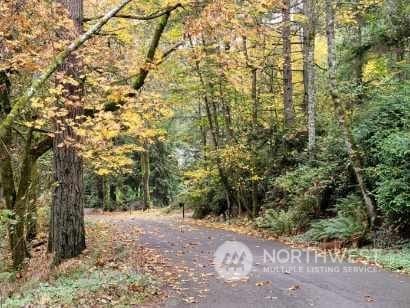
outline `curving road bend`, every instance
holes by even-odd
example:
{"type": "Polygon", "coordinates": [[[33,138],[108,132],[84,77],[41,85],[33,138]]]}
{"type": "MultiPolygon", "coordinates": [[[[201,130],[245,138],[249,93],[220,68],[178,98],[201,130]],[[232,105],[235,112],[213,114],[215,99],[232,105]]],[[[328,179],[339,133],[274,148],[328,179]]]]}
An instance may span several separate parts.
{"type": "MultiPolygon", "coordinates": [[[[328,257],[318,256],[314,253],[291,248],[279,242],[261,239],[228,231],[186,225],[182,225],[178,219],[170,217],[157,217],[131,216],[125,223],[141,229],[143,233],[139,240],[141,245],[156,250],[168,259],[178,273],[180,285],[169,286],[169,296],[163,304],[164,307],[236,307],[278,307],[282,308],[311,307],[335,308],[340,307],[352,308],[357,307],[410,308],[410,276],[386,272],[374,267],[350,263],[328,257]],[[234,281],[227,281],[219,276],[214,267],[214,255],[219,246],[227,241],[240,242],[248,247],[253,257],[251,270],[247,278],[234,281]]],[[[125,221],[121,221],[122,227],[125,221]]]]}

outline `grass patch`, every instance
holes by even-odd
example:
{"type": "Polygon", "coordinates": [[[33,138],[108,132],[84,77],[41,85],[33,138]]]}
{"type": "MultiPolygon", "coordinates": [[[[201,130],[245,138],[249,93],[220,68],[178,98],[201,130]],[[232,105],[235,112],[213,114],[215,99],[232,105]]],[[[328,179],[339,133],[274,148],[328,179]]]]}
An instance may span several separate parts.
{"type": "Polygon", "coordinates": [[[80,272],[73,275],[63,276],[50,283],[44,282],[40,283],[34,288],[14,295],[3,302],[6,307],[22,307],[30,304],[43,305],[99,305],[103,304],[118,305],[134,305],[141,304],[148,293],[154,294],[156,291],[150,278],[135,272],[126,273],[118,271],[101,269],[91,272],[80,272]]]}
{"type": "Polygon", "coordinates": [[[349,249],[349,256],[356,259],[364,259],[370,262],[373,262],[380,266],[389,270],[402,272],[406,273],[410,273],[410,246],[407,246],[400,249],[392,249],[394,248],[386,249],[375,249],[371,248],[353,249],[349,249]]]}
{"type": "Polygon", "coordinates": [[[135,229],[124,234],[118,232],[105,223],[86,222],[87,234],[87,250],[77,258],[71,259],[54,268],[50,267],[52,256],[47,254],[45,245],[38,251],[33,252],[33,257],[29,261],[23,272],[19,273],[7,272],[0,273],[0,306],[9,307],[44,306],[48,307],[59,306],[128,306],[139,305],[159,294],[160,286],[149,272],[144,271],[142,265],[145,261],[141,255],[136,258],[135,238],[139,235],[139,231],[135,229]]]}

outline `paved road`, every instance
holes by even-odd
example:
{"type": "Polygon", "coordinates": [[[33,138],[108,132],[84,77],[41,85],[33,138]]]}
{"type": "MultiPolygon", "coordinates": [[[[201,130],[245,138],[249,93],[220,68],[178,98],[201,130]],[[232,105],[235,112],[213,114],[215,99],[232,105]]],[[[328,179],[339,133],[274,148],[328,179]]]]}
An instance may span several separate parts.
{"type": "Polygon", "coordinates": [[[164,304],[165,307],[219,307],[224,308],[237,307],[333,307],[373,307],[410,308],[410,277],[382,271],[377,268],[331,260],[315,256],[314,252],[296,251],[278,242],[260,239],[227,231],[184,225],[181,233],[181,224],[174,218],[157,218],[135,217],[129,220],[129,224],[134,224],[143,230],[143,235],[139,240],[145,247],[157,249],[174,264],[181,276],[181,284],[179,291],[171,290],[170,295],[164,304]],[[226,241],[239,241],[244,244],[251,250],[253,257],[253,266],[247,281],[227,282],[216,273],[213,261],[215,250],[226,241]],[[287,255],[294,256],[293,260],[287,260],[287,255]]]}

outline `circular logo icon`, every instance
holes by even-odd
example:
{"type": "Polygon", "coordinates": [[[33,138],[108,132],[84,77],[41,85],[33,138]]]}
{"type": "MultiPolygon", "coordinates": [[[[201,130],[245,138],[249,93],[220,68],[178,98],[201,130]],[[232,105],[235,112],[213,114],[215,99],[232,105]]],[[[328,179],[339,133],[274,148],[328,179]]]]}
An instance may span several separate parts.
{"type": "Polygon", "coordinates": [[[244,244],[240,242],[236,241],[227,241],[220,245],[217,249],[214,255],[214,265],[217,272],[220,276],[226,280],[239,280],[247,277],[252,269],[253,261],[253,256],[249,248],[244,244]]]}

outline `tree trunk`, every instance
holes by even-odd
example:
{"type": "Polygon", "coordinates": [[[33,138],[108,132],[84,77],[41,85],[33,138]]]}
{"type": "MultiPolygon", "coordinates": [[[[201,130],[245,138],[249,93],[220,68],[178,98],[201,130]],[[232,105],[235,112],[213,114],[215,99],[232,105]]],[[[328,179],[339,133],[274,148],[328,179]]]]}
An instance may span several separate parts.
{"type": "MultiPolygon", "coordinates": [[[[258,119],[259,103],[257,87],[257,75],[258,71],[256,67],[251,64],[249,57],[246,37],[243,37],[243,49],[246,62],[246,67],[250,69],[251,77],[251,88],[252,110],[252,130],[249,142],[251,148],[252,156],[256,158],[257,154],[256,144],[258,129],[258,119]]],[[[252,210],[250,214],[255,219],[259,211],[258,198],[258,181],[254,178],[254,174],[252,174],[251,179],[251,190],[252,210]]],[[[256,169],[255,163],[252,168],[256,169]]],[[[240,202],[238,199],[238,203],[240,202]]]]}
{"type": "Polygon", "coordinates": [[[111,178],[111,180],[109,184],[109,197],[110,205],[109,210],[112,211],[116,208],[117,202],[116,186],[115,179],[113,178],[111,178]]]}
{"type": "MultiPolygon", "coordinates": [[[[12,129],[8,128],[5,135],[1,138],[0,145],[0,186],[2,187],[4,198],[6,205],[7,209],[12,210],[15,201],[16,195],[14,179],[12,166],[11,157],[9,152],[11,143],[11,130],[12,129]]],[[[10,95],[11,88],[11,84],[7,75],[5,71],[0,71],[0,120],[3,120],[11,110],[10,95]]]]}
{"type": "Polygon", "coordinates": [[[205,160],[205,154],[207,143],[207,129],[205,125],[204,124],[203,120],[202,103],[203,102],[199,101],[198,106],[198,114],[200,121],[199,120],[199,125],[201,137],[201,142],[202,148],[204,152],[203,155],[205,160]]]}
{"type": "MultiPolygon", "coordinates": [[[[83,207],[83,162],[71,141],[78,142],[79,138],[75,134],[74,130],[67,122],[70,120],[77,121],[76,117],[81,116],[83,112],[81,101],[83,89],[79,80],[81,63],[79,59],[74,56],[70,56],[62,68],[66,75],[78,81],[80,85],[64,85],[64,101],[71,103],[63,107],[69,112],[67,118],[59,118],[56,122],[56,132],[53,145],[54,159],[54,179],[57,184],[53,196],[53,201],[52,220],[53,226],[52,247],[54,254],[54,264],[59,264],[61,260],[78,256],[85,248],[84,212],[83,207]]],[[[83,4],[82,0],[57,0],[66,7],[75,26],[77,34],[82,33],[83,4]]]]}
{"type": "Polygon", "coordinates": [[[149,185],[150,175],[149,151],[148,145],[144,141],[144,147],[145,151],[141,152],[140,158],[142,174],[143,186],[143,194],[144,210],[148,209],[150,206],[150,189],[149,185]]]}
{"type": "Polygon", "coordinates": [[[29,202],[29,194],[32,183],[32,179],[33,167],[35,160],[32,155],[31,150],[33,135],[32,129],[30,129],[27,135],[27,139],[25,147],[24,158],[21,167],[20,174],[20,178],[17,191],[15,197],[14,204],[12,204],[12,208],[14,215],[15,224],[12,225],[11,235],[10,239],[11,245],[13,264],[14,268],[20,269],[25,258],[29,256],[26,241],[25,227],[26,223],[26,216],[27,212],[26,209],[29,202]]]}
{"type": "Polygon", "coordinates": [[[53,197],[53,204],[52,217],[53,228],[52,247],[55,254],[54,264],[58,264],[61,260],[77,256],[85,249],[84,211],[83,210],[83,172],[82,161],[76,152],[72,147],[68,146],[59,147],[60,142],[64,142],[65,137],[74,136],[70,128],[66,126],[66,130],[62,133],[59,133],[54,142],[54,179],[57,184],[53,197]]]}
{"type": "Polygon", "coordinates": [[[405,64],[408,65],[408,61],[406,61],[406,50],[404,42],[398,45],[396,48],[396,52],[395,50],[396,55],[396,65],[398,72],[397,71],[397,76],[398,80],[402,82],[406,80],[407,80],[407,70],[403,67],[397,64],[401,64],[401,65],[405,64]]]}
{"type": "MultiPolygon", "coordinates": [[[[28,137],[26,142],[23,162],[21,167],[20,182],[17,191],[14,179],[14,174],[12,160],[11,156],[9,152],[12,147],[12,135],[10,127],[0,142],[0,186],[2,186],[7,209],[12,212],[11,218],[16,222],[9,225],[8,231],[9,241],[13,263],[13,267],[17,270],[21,269],[24,260],[28,255],[24,230],[25,230],[26,199],[26,195],[31,179],[31,152],[32,130],[29,131],[28,137]]],[[[11,84],[6,72],[0,71],[0,119],[3,120],[11,109],[10,95],[11,89],[11,84]]]]}
{"type": "Polygon", "coordinates": [[[282,19],[283,26],[282,30],[283,48],[283,56],[284,60],[283,65],[283,85],[284,97],[283,95],[284,103],[284,124],[285,128],[289,128],[293,125],[295,116],[293,109],[293,91],[292,78],[291,49],[291,37],[290,14],[290,0],[283,0],[282,19]]]}
{"type": "Polygon", "coordinates": [[[99,175],[96,175],[96,188],[97,192],[98,208],[103,209],[104,207],[104,180],[103,176],[99,175]]]}
{"type": "Polygon", "coordinates": [[[146,56],[145,65],[141,67],[139,73],[132,81],[132,85],[135,91],[141,89],[144,84],[149,72],[148,66],[152,64],[153,59],[154,61],[155,54],[159,44],[162,35],[168,23],[171,12],[169,11],[162,16],[158,24],[156,29],[146,56]]]}
{"type": "Polygon", "coordinates": [[[106,211],[111,211],[112,206],[111,205],[110,190],[110,186],[108,177],[103,177],[103,210],[106,211]]]}
{"type": "MultiPolygon", "coordinates": [[[[11,150],[12,138],[11,130],[10,127],[0,142],[0,183],[3,188],[4,197],[7,209],[12,212],[11,217],[17,223],[9,225],[8,230],[9,243],[11,251],[13,263],[13,267],[17,270],[20,269],[26,256],[26,250],[24,234],[24,207],[21,206],[21,200],[17,203],[18,197],[14,180],[14,176],[11,156],[9,152],[11,150]]],[[[0,71],[0,119],[3,120],[7,115],[11,108],[10,98],[11,86],[10,81],[5,71],[0,71]]]]}
{"type": "Polygon", "coordinates": [[[306,101],[307,105],[308,121],[308,147],[309,159],[313,160],[315,156],[316,134],[316,101],[315,78],[314,52],[315,46],[315,22],[316,18],[315,13],[315,5],[314,0],[305,0],[304,5],[304,10],[307,21],[304,30],[304,76],[307,80],[304,80],[306,101]]]}
{"type": "Polygon", "coordinates": [[[363,176],[361,165],[361,161],[357,151],[354,150],[354,141],[345,119],[345,115],[338,91],[337,80],[336,54],[335,35],[335,18],[334,1],[330,0],[326,0],[326,17],[327,29],[328,51],[328,63],[329,71],[330,91],[334,106],[336,117],[343,136],[348,154],[367,210],[370,228],[373,228],[376,217],[376,211],[373,202],[369,196],[363,176]]]}
{"type": "MultiPolygon", "coordinates": [[[[257,81],[257,69],[253,68],[251,72],[252,78],[251,87],[253,107],[252,118],[252,134],[253,134],[251,142],[252,153],[254,158],[257,157],[257,151],[256,146],[258,122],[258,104],[257,81]]],[[[257,196],[258,194],[258,182],[252,175],[252,194],[251,192],[252,198],[252,218],[256,218],[259,211],[258,200],[257,196]]],[[[255,163],[254,168],[256,169],[255,163]]]]}
{"type": "Polygon", "coordinates": [[[37,208],[38,184],[38,177],[39,177],[35,163],[36,162],[32,162],[31,183],[29,189],[27,201],[27,207],[26,230],[26,242],[30,242],[36,238],[37,234],[37,208]]]}
{"type": "MultiPolygon", "coordinates": [[[[216,127],[214,122],[216,118],[211,110],[211,102],[209,102],[213,99],[209,96],[208,91],[212,91],[212,85],[206,82],[200,68],[198,59],[195,62],[195,68],[199,78],[202,86],[205,92],[203,99],[204,99],[205,110],[212,139],[215,150],[217,150],[220,148],[219,141],[219,131],[216,127]]],[[[227,176],[222,164],[221,158],[217,154],[216,158],[216,162],[219,176],[225,192],[228,209],[228,215],[230,215],[232,211],[232,203],[236,203],[234,193],[230,184],[227,176]]],[[[190,40],[191,48],[193,45],[192,39],[190,40]]],[[[205,43],[203,40],[203,44],[205,48],[205,43]]]]}
{"type": "MultiPolygon", "coordinates": [[[[366,53],[361,51],[354,55],[354,60],[352,64],[353,66],[354,76],[357,89],[356,104],[362,104],[364,99],[363,76],[363,70],[365,63],[365,57],[366,53]]],[[[356,0],[354,4],[354,8],[356,12],[356,18],[357,25],[355,30],[354,45],[356,50],[360,50],[363,44],[362,31],[364,20],[363,13],[360,12],[360,0],[356,0]]]]}

